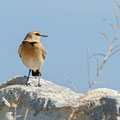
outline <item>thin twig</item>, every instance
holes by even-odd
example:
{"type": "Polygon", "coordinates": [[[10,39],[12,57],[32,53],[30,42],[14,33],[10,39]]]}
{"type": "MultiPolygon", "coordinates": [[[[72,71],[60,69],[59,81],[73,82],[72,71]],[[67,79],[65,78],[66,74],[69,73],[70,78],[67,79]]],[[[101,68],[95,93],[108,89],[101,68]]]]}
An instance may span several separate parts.
{"type": "Polygon", "coordinates": [[[111,53],[113,44],[112,45],[111,43],[110,48],[108,52],[104,58],[104,60],[99,68],[97,73],[93,81],[89,87],[88,90],[89,92],[90,90],[93,86],[98,78],[102,70],[104,65],[107,61],[110,54],[111,53]]]}
{"type": "Polygon", "coordinates": [[[25,113],[24,120],[28,119],[27,118],[27,114],[28,116],[29,109],[27,109],[25,113]]]}
{"type": "Polygon", "coordinates": [[[66,74],[60,65],[57,60],[50,56],[46,56],[53,61],[55,64],[56,62],[56,64],[58,68],[61,72],[66,80],[70,83],[71,86],[75,91],[80,93],[80,90],[76,88],[74,84],[73,84],[71,80],[66,74]]]}
{"type": "Polygon", "coordinates": [[[120,47],[120,44],[116,45],[115,47],[113,47],[112,51],[113,51],[118,48],[120,47]]]}
{"type": "Polygon", "coordinates": [[[89,57],[89,59],[95,56],[100,56],[105,57],[105,54],[101,53],[96,53],[92,55],[89,57]]]}
{"type": "Polygon", "coordinates": [[[115,7],[116,6],[113,6],[113,10],[115,15],[115,18],[117,22],[117,26],[119,26],[119,19],[117,15],[117,11],[115,7]]]}
{"type": "Polygon", "coordinates": [[[115,33],[116,30],[113,24],[111,24],[113,23],[109,21],[105,18],[102,19],[109,24],[115,33]]]}
{"type": "Polygon", "coordinates": [[[120,51],[120,48],[119,48],[113,52],[108,58],[110,58],[114,55],[119,51],[120,51]]]}
{"type": "MultiPolygon", "coordinates": [[[[89,57],[90,60],[92,57],[99,56],[105,57],[105,54],[101,53],[96,53],[94,54],[90,56],[89,57]]],[[[117,51],[119,51],[114,49],[119,49],[120,48],[120,44],[118,45],[116,45],[116,46],[112,48],[112,52],[113,52],[117,51]]],[[[109,59],[111,55],[108,57],[109,59]]],[[[114,53],[110,53],[112,54],[114,53]]]]}
{"type": "Polygon", "coordinates": [[[85,100],[86,96],[90,93],[89,92],[88,90],[85,95],[81,97],[79,105],[74,109],[73,109],[71,114],[70,115],[67,119],[67,120],[71,120],[73,117],[76,111],[78,111],[79,108],[85,100]]]}
{"type": "MultiPolygon", "coordinates": [[[[120,46],[120,45],[115,46],[113,49],[113,45],[118,38],[117,35],[120,28],[120,23],[119,25],[120,21],[120,6],[117,0],[115,0],[116,3],[119,10],[119,14],[117,17],[117,12],[115,8],[114,10],[115,18],[117,23],[117,27],[114,27],[113,23],[112,23],[105,18],[103,20],[109,24],[112,28],[115,34],[114,37],[113,41],[110,40],[108,36],[104,33],[101,33],[106,39],[109,43],[110,45],[109,49],[107,53],[108,54],[103,55],[105,54],[96,53],[98,54],[94,54],[91,56],[87,58],[89,59],[94,56],[99,55],[104,57],[104,59],[101,65],[99,67],[99,61],[97,61],[97,73],[94,79],[90,85],[89,86],[88,90],[84,96],[80,99],[80,103],[79,104],[76,108],[72,110],[72,112],[68,118],[67,120],[71,120],[74,116],[74,115],[81,105],[82,105],[83,101],[85,101],[86,96],[88,95],[90,90],[93,86],[94,85],[99,82],[96,82],[105,64],[108,60],[110,57],[111,57],[120,50],[119,46],[120,46]]],[[[88,74],[89,76],[89,71],[88,74]]]]}
{"type": "Polygon", "coordinates": [[[100,62],[99,58],[97,58],[97,73],[99,69],[100,62]]]}
{"type": "Polygon", "coordinates": [[[109,38],[106,34],[102,32],[97,32],[99,33],[105,37],[105,38],[109,43],[110,44],[111,44],[111,40],[109,38]]]}
{"type": "Polygon", "coordinates": [[[88,72],[88,83],[90,86],[90,67],[89,54],[89,50],[87,46],[87,66],[88,70],[87,68],[88,72]]]}
{"type": "Polygon", "coordinates": [[[17,104],[13,103],[12,103],[11,107],[14,109],[14,113],[13,120],[16,120],[17,116],[17,104]]]}

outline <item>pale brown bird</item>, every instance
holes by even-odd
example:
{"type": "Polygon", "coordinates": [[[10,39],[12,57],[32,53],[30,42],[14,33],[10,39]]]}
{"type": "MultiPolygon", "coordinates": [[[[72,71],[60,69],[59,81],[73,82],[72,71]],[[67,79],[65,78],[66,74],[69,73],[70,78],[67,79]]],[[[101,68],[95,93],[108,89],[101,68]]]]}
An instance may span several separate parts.
{"type": "Polygon", "coordinates": [[[42,37],[49,37],[46,35],[42,35],[42,33],[38,31],[31,31],[33,32],[29,32],[26,36],[19,48],[18,52],[21,59],[23,63],[29,70],[28,76],[27,78],[26,85],[30,85],[30,83],[28,83],[30,73],[32,70],[32,75],[35,76],[39,76],[38,81],[38,86],[42,86],[40,84],[40,78],[41,74],[40,69],[45,59],[46,53],[43,46],[42,45],[39,41],[42,37]]]}

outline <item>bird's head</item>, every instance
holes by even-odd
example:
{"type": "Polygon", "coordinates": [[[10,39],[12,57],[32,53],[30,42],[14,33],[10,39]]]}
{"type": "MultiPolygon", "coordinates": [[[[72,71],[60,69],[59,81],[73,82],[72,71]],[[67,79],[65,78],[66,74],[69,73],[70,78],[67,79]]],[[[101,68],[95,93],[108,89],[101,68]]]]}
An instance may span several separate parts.
{"type": "Polygon", "coordinates": [[[37,31],[31,31],[33,32],[29,32],[26,36],[24,40],[25,41],[33,42],[37,42],[43,37],[49,37],[47,35],[43,35],[41,32],[37,31]]]}

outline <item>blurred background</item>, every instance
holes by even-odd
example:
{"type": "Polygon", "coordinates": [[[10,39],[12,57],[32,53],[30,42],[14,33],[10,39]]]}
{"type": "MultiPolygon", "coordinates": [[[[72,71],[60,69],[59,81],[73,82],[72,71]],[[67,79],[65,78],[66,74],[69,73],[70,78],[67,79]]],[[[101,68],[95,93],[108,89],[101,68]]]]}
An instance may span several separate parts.
{"type": "MultiPolygon", "coordinates": [[[[54,0],[22,0],[18,1],[14,0],[1,0],[0,3],[0,69],[0,84],[13,77],[14,76],[19,75],[21,76],[28,75],[28,69],[24,66],[19,57],[18,52],[19,45],[23,42],[22,41],[28,32],[36,30],[48,35],[48,38],[42,38],[41,41],[46,51],[47,55],[57,60],[59,64],[63,70],[69,77],[74,85],[83,93],[87,92],[88,87],[87,62],[87,51],[86,49],[88,46],[90,54],[97,53],[104,53],[106,54],[109,48],[109,44],[107,40],[101,35],[96,31],[100,31],[106,33],[112,40],[114,37],[114,33],[109,25],[103,21],[103,17],[108,19],[115,24],[115,17],[113,9],[113,5],[115,4],[114,0],[98,0],[100,1],[92,0],[62,0],[58,1],[54,0]]],[[[103,83],[94,85],[93,89],[98,88],[104,87],[114,89],[120,91],[119,83],[120,85],[120,53],[118,53],[110,59],[105,65],[97,81],[103,83]]],[[[64,76],[57,66],[54,61],[47,57],[41,70],[42,74],[42,78],[63,86],[68,87],[73,90],[69,83],[64,76]]],[[[95,57],[90,60],[90,74],[91,79],[92,81],[96,74],[97,58],[95,57]]],[[[120,44],[120,40],[119,39],[116,44],[120,44]]]]}

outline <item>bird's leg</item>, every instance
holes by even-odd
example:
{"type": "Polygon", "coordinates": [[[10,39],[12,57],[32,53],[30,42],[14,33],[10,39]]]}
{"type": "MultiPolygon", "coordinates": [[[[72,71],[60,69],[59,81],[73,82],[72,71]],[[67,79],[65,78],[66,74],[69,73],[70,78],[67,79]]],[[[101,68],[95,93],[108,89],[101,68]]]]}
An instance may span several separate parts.
{"type": "Polygon", "coordinates": [[[29,71],[26,83],[27,86],[31,84],[29,83],[28,82],[31,70],[29,70],[29,71]]]}
{"type": "Polygon", "coordinates": [[[38,84],[39,88],[41,85],[40,84],[40,80],[41,72],[39,72],[38,84]]]}

